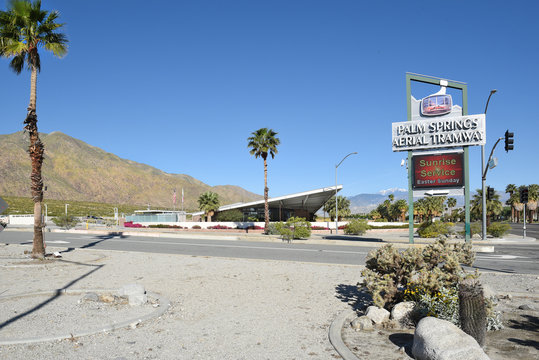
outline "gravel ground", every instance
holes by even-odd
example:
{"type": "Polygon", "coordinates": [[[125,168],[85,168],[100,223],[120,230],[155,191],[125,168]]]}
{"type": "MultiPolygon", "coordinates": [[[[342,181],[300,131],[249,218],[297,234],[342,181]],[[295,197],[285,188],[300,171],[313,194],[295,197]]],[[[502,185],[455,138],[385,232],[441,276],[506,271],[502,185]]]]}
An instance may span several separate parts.
{"type": "MultiPolygon", "coordinates": [[[[171,301],[171,308],[163,316],[140,324],[136,327],[126,327],[115,331],[57,341],[28,344],[0,346],[0,358],[21,359],[37,357],[41,359],[324,359],[339,358],[328,339],[328,327],[339,312],[350,308],[342,292],[354,287],[360,277],[361,267],[258,260],[215,258],[93,250],[87,249],[63,253],[63,259],[42,261],[28,260],[23,253],[31,247],[16,245],[0,245],[0,295],[4,296],[50,290],[68,286],[72,290],[97,289],[116,289],[128,283],[140,283],[149,291],[163,295],[171,301]]],[[[52,336],[61,323],[65,329],[79,328],[86,330],[94,325],[96,319],[102,318],[104,323],[121,312],[122,316],[132,315],[142,309],[132,309],[133,313],[123,306],[94,306],[77,304],[78,296],[63,296],[8,324],[5,322],[34,307],[44,298],[20,297],[19,301],[1,300],[0,341],[13,336],[52,336]]]]}

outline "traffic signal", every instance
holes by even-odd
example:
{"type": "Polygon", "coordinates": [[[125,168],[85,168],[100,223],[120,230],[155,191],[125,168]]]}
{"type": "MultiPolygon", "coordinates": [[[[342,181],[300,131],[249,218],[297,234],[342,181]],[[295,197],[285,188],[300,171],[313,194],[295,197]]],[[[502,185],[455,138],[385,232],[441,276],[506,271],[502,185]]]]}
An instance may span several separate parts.
{"type": "Polygon", "coordinates": [[[505,133],[505,151],[507,152],[514,149],[514,138],[513,140],[514,133],[510,132],[507,130],[505,133]]]}
{"type": "Polygon", "coordinates": [[[527,187],[520,189],[520,202],[523,203],[528,203],[528,187],[527,187]]]}
{"type": "Polygon", "coordinates": [[[494,197],[494,188],[490,187],[487,187],[487,200],[492,200],[494,197]]]}

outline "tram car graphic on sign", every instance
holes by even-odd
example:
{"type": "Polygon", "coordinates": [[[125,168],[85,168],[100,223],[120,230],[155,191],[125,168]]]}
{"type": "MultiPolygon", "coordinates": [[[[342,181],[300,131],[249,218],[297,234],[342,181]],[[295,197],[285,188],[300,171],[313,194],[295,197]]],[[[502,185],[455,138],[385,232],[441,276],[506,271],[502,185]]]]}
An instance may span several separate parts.
{"type": "Polygon", "coordinates": [[[451,113],[452,109],[452,98],[450,94],[446,94],[446,86],[442,85],[440,89],[437,93],[430,95],[422,99],[420,103],[421,115],[430,117],[435,116],[439,116],[451,113]]]}
{"type": "Polygon", "coordinates": [[[452,99],[451,95],[443,94],[436,94],[428,96],[422,99],[421,104],[421,112],[423,116],[438,116],[447,114],[451,112],[452,106],[452,99]]]}

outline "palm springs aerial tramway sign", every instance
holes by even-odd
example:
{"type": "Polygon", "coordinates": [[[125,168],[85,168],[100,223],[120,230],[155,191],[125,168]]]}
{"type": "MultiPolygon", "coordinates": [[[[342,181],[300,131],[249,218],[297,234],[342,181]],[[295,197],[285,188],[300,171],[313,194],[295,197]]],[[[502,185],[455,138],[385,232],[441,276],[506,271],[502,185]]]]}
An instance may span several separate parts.
{"type": "Polygon", "coordinates": [[[465,207],[465,232],[466,242],[470,241],[470,201],[469,146],[484,145],[486,141],[486,127],[484,114],[474,115],[468,115],[467,84],[418,74],[406,73],[407,121],[392,123],[392,148],[394,152],[408,151],[408,169],[409,239],[410,243],[414,243],[414,213],[413,198],[418,196],[455,195],[464,195],[465,207]],[[439,91],[435,93],[418,100],[413,97],[411,91],[412,82],[434,85],[440,86],[439,91]],[[459,90],[462,95],[462,106],[453,104],[453,100],[450,94],[446,94],[446,88],[459,90]]]}

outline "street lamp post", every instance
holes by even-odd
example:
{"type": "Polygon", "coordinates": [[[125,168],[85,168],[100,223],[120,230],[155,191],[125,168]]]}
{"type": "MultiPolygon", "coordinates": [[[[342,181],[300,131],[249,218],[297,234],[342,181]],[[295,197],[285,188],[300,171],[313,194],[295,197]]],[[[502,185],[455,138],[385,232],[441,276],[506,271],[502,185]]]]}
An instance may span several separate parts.
{"type": "Polygon", "coordinates": [[[356,152],[352,152],[345,156],[335,167],[335,214],[335,220],[336,230],[336,234],[338,234],[338,210],[337,191],[338,191],[337,186],[337,170],[338,168],[347,157],[354,154],[359,154],[356,152]]]}
{"type": "Polygon", "coordinates": [[[48,204],[44,203],[45,209],[45,225],[48,219],[48,204]]]}
{"type": "MultiPolygon", "coordinates": [[[[482,185],[482,239],[486,241],[486,232],[487,234],[486,225],[486,193],[485,195],[486,187],[486,182],[485,159],[485,145],[481,145],[481,161],[482,167],[481,165],[482,185]]],[[[488,98],[486,104],[484,113],[486,118],[486,114],[491,96],[498,90],[494,89],[491,90],[488,98]]]]}

